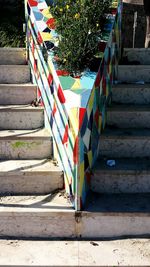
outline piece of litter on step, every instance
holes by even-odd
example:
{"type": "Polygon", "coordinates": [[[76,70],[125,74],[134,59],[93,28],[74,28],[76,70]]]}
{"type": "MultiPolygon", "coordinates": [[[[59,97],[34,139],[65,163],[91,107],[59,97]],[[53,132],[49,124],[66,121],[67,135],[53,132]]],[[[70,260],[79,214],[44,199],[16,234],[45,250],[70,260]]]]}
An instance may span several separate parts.
{"type": "Polygon", "coordinates": [[[120,82],[118,80],[114,80],[113,82],[114,84],[118,84],[120,82]]]}
{"type": "Polygon", "coordinates": [[[116,161],[114,160],[107,160],[107,166],[112,167],[116,165],[116,161]]]}
{"type": "Polygon", "coordinates": [[[99,244],[95,242],[91,241],[90,244],[94,246],[99,246],[99,244]]]}
{"type": "Polygon", "coordinates": [[[120,84],[123,82],[119,80],[114,80],[113,82],[115,85],[120,84]]]}
{"type": "Polygon", "coordinates": [[[144,85],[146,83],[142,80],[140,81],[135,82],[135,84],[139,84],[144,85]]]}

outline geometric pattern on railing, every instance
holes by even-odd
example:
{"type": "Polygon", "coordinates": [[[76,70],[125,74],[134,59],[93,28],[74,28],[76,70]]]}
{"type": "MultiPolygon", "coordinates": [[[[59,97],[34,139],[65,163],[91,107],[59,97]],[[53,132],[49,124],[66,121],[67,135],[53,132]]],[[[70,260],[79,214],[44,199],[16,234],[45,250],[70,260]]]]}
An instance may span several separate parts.
{"type": "Polygon", "coordinates": [[[53,47],[53,42],[57,41],[57,36],[53,28],[54,21],[50,14],[49,9],[45,1],[45,0],[36,1],[28,0],[26,9],[27,15],[27,39],[29,55],[29,60],[33,81],[37,84],[39,97],[42,97],[43,102],[50,126],[53,138],[55,142],[62,167],[64,171],[65,179],[65,189],[69,194],[73,201],[75,201],[76,189],[77,171],[78,141],[78,107],[70,107],[70,103],[67,103],[66,97],[62,88],[59,77],[60,72],[56,69],[51,56],[46,53],[52,50],[48,49],[53,47]]]}
{"type": "Polygon", "coordinates": [[[90,180],[92,176],[91,171],[97,157],[98,152],[99,138],[102,128],[104,128],[106,115],[106,104],[109,100],[111,95],[111,87],[114,75],[117,70],[117,65],[120,52],[121,13],[122,6],[120,1],[113,1],[113,13],[108,18],[103,35],[103,40],[100,44],[101,54],[101,64],[98,73],[90,72],[85,72],[81,78],[73,78],[62,70],[58,70],[53,54],[52,49],[57,43],[57,34],[54,28],[54,20],[51,15],[45,0],[26,0],[27,35],[28,53],[29,60],[33,81],[37,84],[38,90],[38,96],[42,98],[42,102],[45,108],[52,134],[58,153],[59,158],[64,172],[65,182],[65,189],[74,203],[76,210],[80,210],[84,206],[89,188],[90,180]]]}
{"type": "Polygon", "coordinates": [[[82,110],[82,117],[84,115],[79,137],[80,142],[79,145],[80,149],[79,172],[80,186],[78,190],[79,193],[78,198],[78,205],[81,209],[84,207],[89,190],[90,186],[90,182],[92,178],[92,169],[98,157],[99,152],[100,140],[100,135],[105,127],[107,112],[106,108],[111,102],[111,93],[113,81],[114,78],[117,77],[117,68],[119,59],[121,55],[121,22],[122,4],[120,3],[117,10],[114,23],[109,19],[106,25],[103,39],[107,41],[102,43],[101,44],[101,51],[103,50],[102,60],[97,75],[86,109],[82,110]],[[107,33],[109,34],[109,38],[107,37],[107,33]],[[110,26],[112,27],[110,32],[110,26]]]}

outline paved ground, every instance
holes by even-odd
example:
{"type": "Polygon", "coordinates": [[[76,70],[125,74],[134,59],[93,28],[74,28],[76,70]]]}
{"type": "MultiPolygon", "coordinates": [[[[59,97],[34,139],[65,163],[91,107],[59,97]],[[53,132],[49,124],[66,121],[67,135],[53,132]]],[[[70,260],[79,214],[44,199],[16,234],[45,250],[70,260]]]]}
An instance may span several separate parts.
{"type": "Polygon", "coordinates": [[[7,266],[38,266],[42,267],[51,266],[114,266],[150,266],[150,239],[122,239],[124,240],[102,241],[79,241],[38,241],[6,240],[0,240],[0,266],[6,267],[7,266]]]}

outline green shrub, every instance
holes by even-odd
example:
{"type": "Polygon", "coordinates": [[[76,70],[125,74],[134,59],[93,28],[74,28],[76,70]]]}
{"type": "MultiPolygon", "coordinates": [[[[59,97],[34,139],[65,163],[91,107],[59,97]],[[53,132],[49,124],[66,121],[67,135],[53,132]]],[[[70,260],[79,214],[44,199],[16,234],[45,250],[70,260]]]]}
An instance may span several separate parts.
{"type": "Polygon", "coordinates": [[[79,72],[81,72],[90,66],[94,56],[98,50],[98,44],[101,38],[102,29],[105,22],[105,16],[109,11],[111,0],[64,0],[66,1],[58,0],[53,0],[53,5],[49,8],[52,14],[56,20],[56,29],[59,35],[59,46],[56,52],[59,59],[58,63],[60,67],[68,71],[72,74],[76,74],[79,72]]]}
{"type": "Polygon", "coordinates": [[[0,45],[1,47],[10,46],[14,47],[25,46],[25,33],[23,33],[23,24],[25,20],[24,7],[24,1],[22,0],[17,1],[15,0],[4,0],[6,1],[0,0],[1,9],[0,10],[0,45]]]}
{"type": "Polygon", "coordinates": [[[3,47],[24,47],[25,45],[25,36],[22,31],[21,33],[18,28],[13,25],[9,23],[4,23],[0,25],[0,37],[1,35],[0,42],[0,46],[3,47]]]}

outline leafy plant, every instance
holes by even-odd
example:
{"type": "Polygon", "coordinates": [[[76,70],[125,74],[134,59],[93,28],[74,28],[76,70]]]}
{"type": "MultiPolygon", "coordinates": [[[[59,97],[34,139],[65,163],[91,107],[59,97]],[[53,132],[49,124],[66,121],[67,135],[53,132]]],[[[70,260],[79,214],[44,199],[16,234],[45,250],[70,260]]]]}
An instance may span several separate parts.
{"type": "Polygon", "coordinates": [[[72,74],[76,74],[79,72],[81,72],[90,66],[94,56],[98,50],[98,44],[101,38],[101,34],[105,21],[106,12],[108,14],[111,2],[111,0],[64,0],[66,1],[58,0],[53,0],[53,4],[51,5],[50,10],[52,14],[56,20],[56,29],[59,35],[59,44],[58,48],[55,53],[56,53],[59,59],[58,63],[60,67],[68,71],[72,74]]]}
{"type": "Polygon", "coordinates": [[[0,45],[1,47],[8,46],[17,47],[21,46],[25,46],[25,33],[23,33],[23,24],[25,20],[24,9],[24,1],[22,0],[18,1],[12,0],[4,0],[6,1],[0,0],[1,9],[0,10],[0,37],[1,35],[0,41],[0,45]]]}
{"type": "Polygon", "coordinates": [[[23,33],[19,31],[19,29],[13,25],[12,25],[8,23],[4,23],[0,25],[0,37],[1,35],[0,42],[0,46],[3,47],[24,47],[25,45],[25,37],[23,33]]]}

